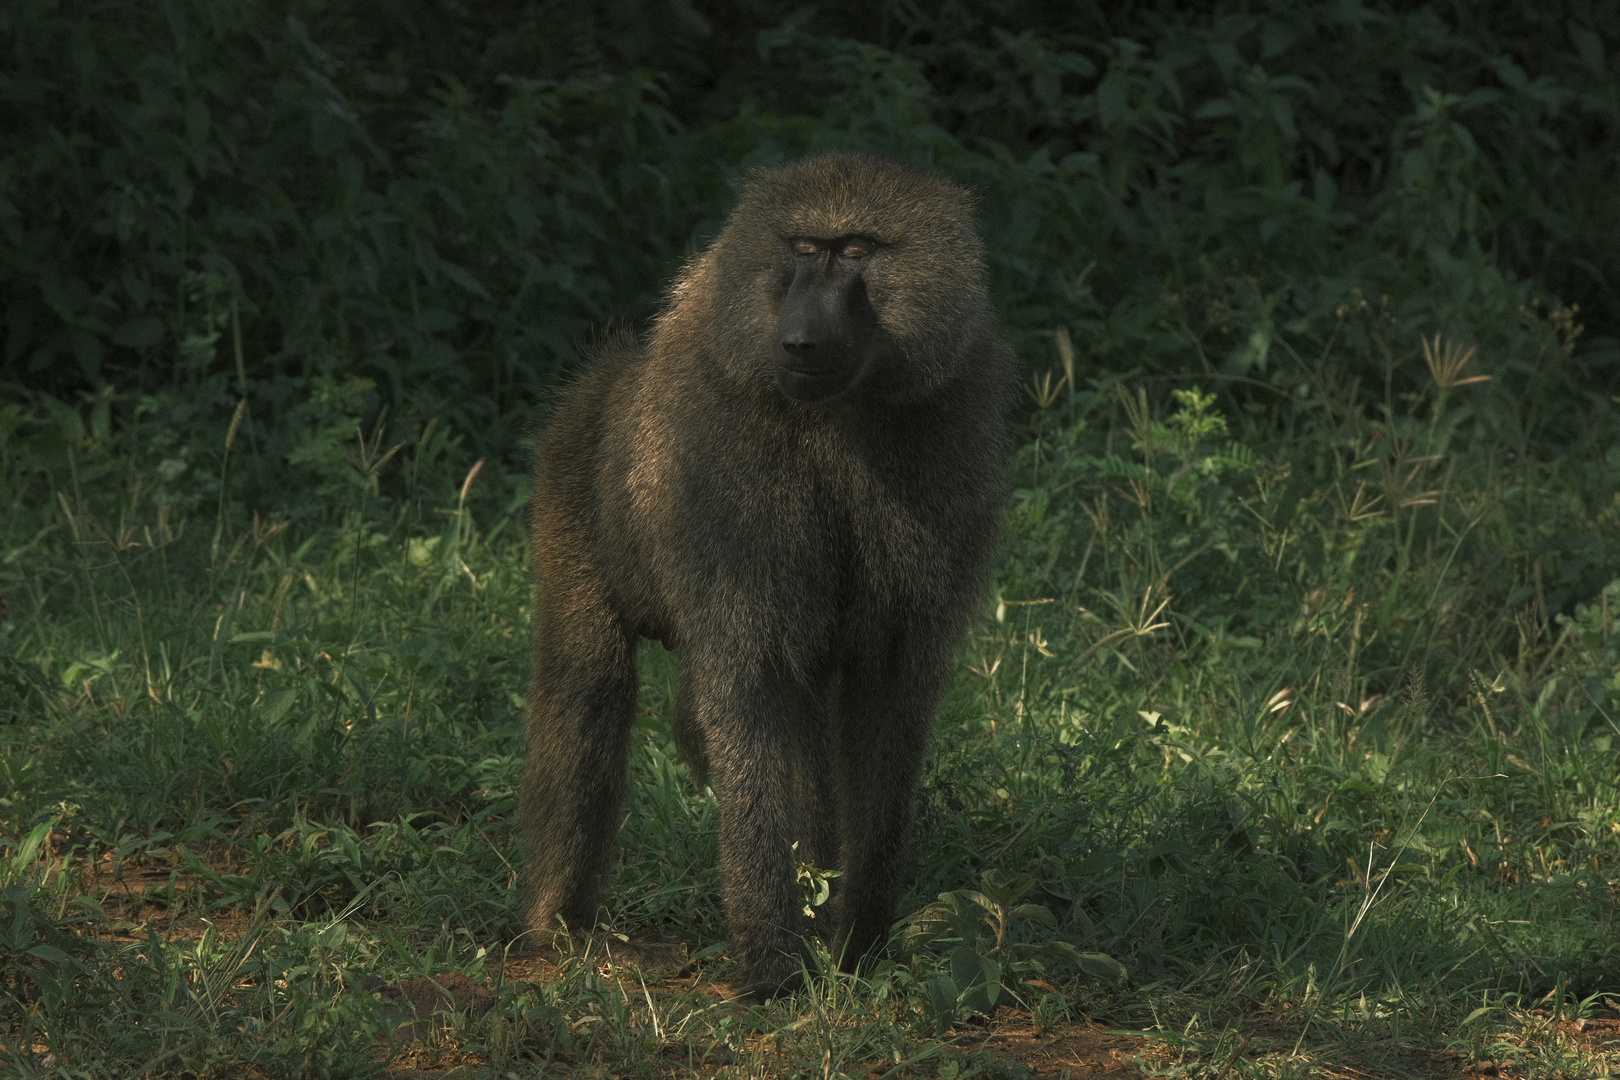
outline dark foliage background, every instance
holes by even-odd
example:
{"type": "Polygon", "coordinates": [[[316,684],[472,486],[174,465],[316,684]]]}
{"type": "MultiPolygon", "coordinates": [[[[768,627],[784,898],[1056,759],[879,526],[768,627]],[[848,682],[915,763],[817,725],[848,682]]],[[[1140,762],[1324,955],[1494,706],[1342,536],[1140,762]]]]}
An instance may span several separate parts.
{"type": "MultiPolygon", "coordinates": [[[[1586,332],[1566,371],[1536,376],[1572,408],[1604,408],[1620,359],[1616,321],[1620,8],[1594,0],[1544,4],[1232,3],[738,3],[162,2],[17,0],[1,12],[0,284],[7,391],[74,402],[104,392],[115,422],[155,395],[169,419],[229,416],[239,396],[251,400],[249,434],[275,457],[289,411],[321,376],[365,375],[398,417],[440,418],[486,452],[514,455],[531,406],[603,323],[645,317],[681,259],[711,236],[745,170],[821,147],[856,142],[932,163],[979,189],[1006,324],[1031,366],[1052,363],[1051,329],[1071,327],[1085,369],[1167,376],[1190,371],[1287,389],[1307,357],[1340,329],[1335,313],[1358,293],[1405,333],[1463,330],[1477,341],[1504,397],[1522,398],[1533,378],[1525,321],[1575,305],[1586,332]]],[[[1525,435],[1564,445],[1579,428],[1533,420],[1525,435]]]]}

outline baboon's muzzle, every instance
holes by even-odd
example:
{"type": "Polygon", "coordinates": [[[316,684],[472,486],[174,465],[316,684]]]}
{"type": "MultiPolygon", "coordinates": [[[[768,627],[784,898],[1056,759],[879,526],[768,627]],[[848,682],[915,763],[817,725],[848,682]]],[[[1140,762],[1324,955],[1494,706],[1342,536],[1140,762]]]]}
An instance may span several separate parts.
{"type": "Polygon", "coordinates": [[[828,399],[851,387],[861,375],[878,327],[859,269],[831,252],[799,258],[794,278],[782,305],[777,331],[778,349],[776,377],[783,394],[795,400],[811,403],[828,399]]]}

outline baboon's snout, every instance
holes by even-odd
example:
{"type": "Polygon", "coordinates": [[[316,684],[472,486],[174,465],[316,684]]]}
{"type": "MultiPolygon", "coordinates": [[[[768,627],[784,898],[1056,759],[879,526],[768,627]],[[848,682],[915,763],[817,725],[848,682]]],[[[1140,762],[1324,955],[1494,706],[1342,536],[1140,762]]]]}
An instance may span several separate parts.
{"type": "Polygon", "coordinates": [[[792,399],[809,402],[826,400],[853,385],[861,369],[861,322],[857,308],[866,300],[859,275],[841,271],[835,259],[804,259],[797,270],[781,308],[777,330],[777,382],[782,391],[792,399]]]}

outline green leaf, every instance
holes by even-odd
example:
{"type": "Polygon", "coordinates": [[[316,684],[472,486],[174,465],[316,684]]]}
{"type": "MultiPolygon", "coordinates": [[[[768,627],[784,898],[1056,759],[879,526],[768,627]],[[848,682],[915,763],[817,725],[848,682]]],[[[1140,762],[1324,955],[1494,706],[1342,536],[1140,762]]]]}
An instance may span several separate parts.
{"type": "Polygon", "coordinates": [[[294,687],[285,687],[268,695],[260,707],[262,713],[267,723],[273,725],[280,721],[287,713],[298,698],[298,690],[294,687]]]}
{"type": "Polygon", "coordinates": [[[453,281],[463,289],[486,300],[492,299],[491,295],[484,286],[473,274],[461,267],[446,260],[441,259],[438,264],[438,268],[444,272],[453,281]]]}
{"type": "Polygon", "coordinates": [[[39,824],[27,834],[17,846],[13,855],[1,865],[14,872],[22,870],[33,863],[40,848],[58,819],[52,818],[39,824]]]}
{"type": "Polygon", "coordinates": [[[981,957],[971,949],[964,946],[951,951],[949,962],[952,978],[959,986],[969,987],[978,982],[981,974],[981,957]]]}
{"type": "Polygon", "coordinates": [[[1583,61],[1593,73],[1601,77],[1607,75],[1602,39],[1588,27],[1572,24],[1569,28],[1569,34],[1583,61]]]}
{"type": "Polygon", "coordinates": [[[26,953],[46,961],[60,964],[73,962],[71,957],[60,949],[46,944],[39,944],[26,949],[26,953]]]}
{"type": "Polygon", "coordinates": [[[1054,930],[1058,924],[1056,916],[1045,906],[1037,904],[1020,904],[1010,912],[1010,919],[1023,919],[1033,922],[1054,930]]]}
{"type": "Polygon", "coordinates": [[[103,354],[103,347],[99,339],[92,331],[82,328],[74,328],[70,333],[70,342],[72,351],[82,371],[92,382],[99,381],[103,354]]]}
{"type": "Polygon", "coordinates": [[[1079,966],[1083,974],[1095,978],[1102,979],[1118,984],[1128,983],[1128,972],[1122,964],[1107,954],[1096,952],[1081,952],[1078,958],[1079,966]]]}
{"type": "Polygon", "coordinates": [[[145,348],[156,344],[164,337],[165,327],[162,321],[152,316],[140,316],[128,320],[112,332],[111,339],[114,344],[129,348],[145,348]]]}
{"type": "Polygon", "coordinates": [[[955,1016],[960,993],[954,981],[948,975],[940,974],[930,979],[926,985],[930,1008],[941,1030],[948,1026],[955,1016]]]}

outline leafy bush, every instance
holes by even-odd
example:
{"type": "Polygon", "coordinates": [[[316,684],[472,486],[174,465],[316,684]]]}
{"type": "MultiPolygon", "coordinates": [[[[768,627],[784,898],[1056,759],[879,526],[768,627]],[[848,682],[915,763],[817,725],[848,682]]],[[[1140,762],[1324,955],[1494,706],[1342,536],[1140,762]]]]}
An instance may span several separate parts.
{"type": "MultiPolygon", "coordinates": [[[[513,453],[525,412],[596,326],[645,315],[684,251],[713,232],[741,170],[821,147],[857,141],[935,163],[980,189],[999,300],[1019,351],[1041,365],[1051,327],[1069,326],[1084,369],[1199,374],[1260,406],[1293,387],[1339,329],[1334,313],[1363,295],[1384,320],[1371,351],[1403,353],[1434,331],[1466,334],[1506,394],[1605,388],[1615,373],[1616,204],[1607,186],[1620,108],[1612,66],[1620,19],[1607,5],[1573,3],[1568,10],[1271,4],[1191,15],[1154,2],[1056,15],[1021,4],[804,8],[782,19],[767,4],[657,8],[632,15],[579,4],[572,23],[521,10],[451,14],[425,2],[365,7],[177,0],[68,10],[29,0],[0,15],[11,64],[0,78],[0,117],[12,135],[0,167],[8,368],[17,384],[63,397],[107,387],[126,421],[144,393],[173,389],[164,418],[229,410],[244,395],[262,422],[247,432],[278,456],[286,412],[319,375],[368,377],[401,418],[438,416],[487,452],[513,453]],[[1574,333],[1576,305],[1593,333],[1552,372],[1519,312],[1555,312],[1574,333]]],[[[1372,356],[1348,370],[1370,393],[1372,356]]]]}
{"type": "Polygon", "coordinates": [[[312,26],[277,5],[175,0],[162,5],[114,4],[84,14],[39,1],[10,6],[0,21],[11,64],[0,87],[0,108],[11,137],[0,178],[0,227],[6,232],[7,364],[19,382],[58,394],[111,383],[125,392],[181,388],[194,407],[246,394],[278,408],[314,375],[369,374],[393,396],[468,431],[485,430],[528,405],[586,332],[633,304],[643,308],[685,236],[682,190],[643,157],[663,158],[671,124],[653,79],[637,74],[506,79],[500,108],[488,109],[447,73],[426,87],[330,47],[334,23],[312,26]]]}

